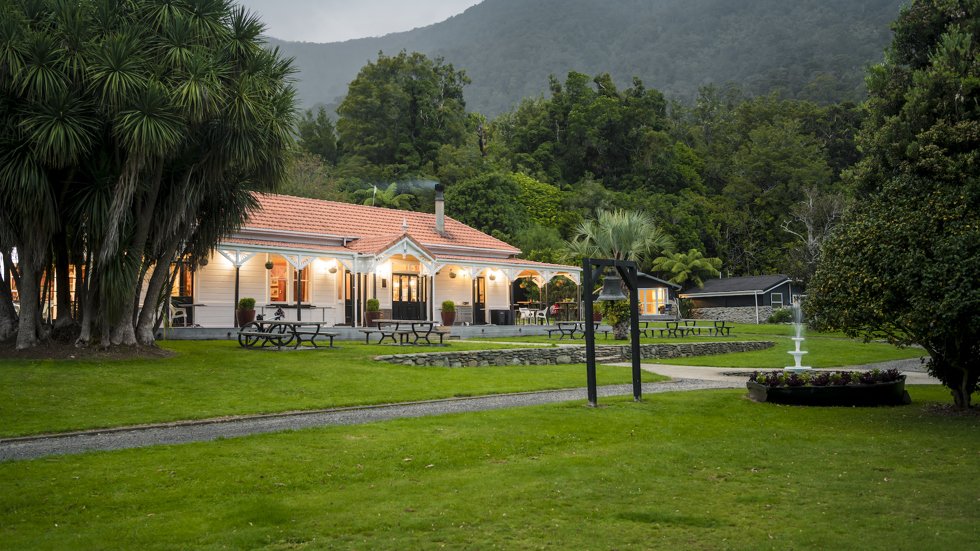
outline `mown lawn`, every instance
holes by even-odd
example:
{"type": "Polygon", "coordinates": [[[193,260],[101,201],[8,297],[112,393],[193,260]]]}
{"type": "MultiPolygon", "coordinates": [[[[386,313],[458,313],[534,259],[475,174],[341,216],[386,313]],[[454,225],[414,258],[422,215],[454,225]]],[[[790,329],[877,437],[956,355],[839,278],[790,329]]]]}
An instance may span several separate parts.
{"type": "Polygon", "coordinates": [[[751,403],[740,390],[655,394],[639,405],[626,398],[600,399],[601,409],[584,408],[580,402],[316,429],[190,444],[0,463],[0,537],[7,549],[519,549],[816,549],[895,550],[980,548],[980,494],[975,483],[980,475],[980,418],[934,416],[923,406],[926,401],[950,402],[947,391],[932,386],[912,388],[912,406],[872,408],[803,408],[751,403]]]}
{"type": "MultiPolygon", "coordinates": [[[[372,361],[371,356],[397,353],[510,348],[501,344],[453,343],[452,347],[412,349],[344,342],[342,350],[276,351],[246,350],[229,341],[168,341],[160,345],[180,353],[173,358],[108,361],[54,361],[0,360],[0,437],[180,420],[337,407],[585,386],[585,366],[581,365],[458,368],[410,367],[372,361]]],[[[599,366],[599,377],[603,384],[629,383],[632,379],[629,368],[599,366]]],[[[667,378],[644,372],[643,382],[656,382],[667,378]]]]}
{"type": "MultiPolygon", "coordinates": [[[[924,350],[916,348],[900,349],[894,346],[878,343],[865,343],[853,340],[819,339],[806,339],[800,349],[809,352],[801,358],[803,365],[818,368],[832,368],[911,358],[918,358],[928,355],[924,350]]],[[[788,338],[765,337],[777,343],[774,347],[763,351],[660,360],[660,363],[680,365],[723,367],[754,369],[779,369],[794,365],[794,359],[788,352],[795,349],[795,342],[788,338]]]]}
{"type": "MultiPolygon", "coordinates": [[[[795,342],[788,337],[743,334],[731,337],[640,338],[640,343],[657,343],[714,342],[723,340],[750,341],[766,340],[776,342],[775,347],[764,351],[659,360],[645,360],[644,363],[667,363],[671,364],[759,369],[775,369],[793,365],[793,358],[787,352],[795,349],[795,342]]],[[[804,365],[819,368],[830,368],[865,364],[886,361],[921,357],[927,355],[923,350],[915,348],[900,349],[894,346],[880,343],[864,343],[858,340],[835,338],[806,338],[801,348],[809,353],[803,357],[804,365]]],[[[549,340],[547,336],[524,337],[491,339],[496,342],[584,344],[583,340],[549,340]]],[[[596,345],[613,344],[626,345],[630,341],[617,341],[599,336],[596,340],[596,345]]]]}

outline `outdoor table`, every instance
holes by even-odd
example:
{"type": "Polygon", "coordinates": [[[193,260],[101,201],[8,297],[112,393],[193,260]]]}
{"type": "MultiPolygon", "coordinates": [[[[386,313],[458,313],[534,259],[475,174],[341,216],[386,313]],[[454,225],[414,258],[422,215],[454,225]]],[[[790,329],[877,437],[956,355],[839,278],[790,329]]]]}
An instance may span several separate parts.
{"type": "Polygon", "coordinates": [[[377,344],[382,344],[386,338],[390,338],[393,344],[418,344],[423,338],[427,344],[437,344],[430,341],[430,336],[438,335],[440,339],[439,345],[443,345],[443,338],[448,332],[435,330],[437,323],[433,321],[413,320],[377,320],[377,329],[360,329],[366,336],[366,344],[369,343],[370,335],[379,332],[381,336],[377,344]],[[408,341],[411,336],[415,338],[410,342],[408,341]]]}
{"type": "Polygon", "coordinates": [[[569,301],[567,302],[559,302],[555,303],[559,310],[558,316],[561,320],[565,321],[569,321],[572,316],[573,310],[575,314],[577,314],[578,308],[578,303],[569,301]]]}
{"type": "MultiPolygon", "coordinates": [[[[555,323],[557,329],[548,330],[550,340],[552,333],[556,331],[560,333],[560,340],[567,336],[571,339],[575,339],[575,333],[579,331],[583,336],[578,338],[583,338],[586,330],[586,322],[582,321],[563,321],[555,323]]],[[[594,330],[597,330],[601,322],[592,322],[594,326],[594,330]]]]}
{"type": "Polygon", "coordinates": [[[726,325],[726,320],[713,320],[714,328],[714,336],[730,336],[731,325],[726,325]]]}
{"type": "Polygon", "coordinates": [[[284,346],[289,346],[295,339],[296,343],[293,349],[298,349],[306,339],[314,348],[319,348],[314,340],[320,336],[330,338],[330,348],[334,348],[333,339],[339,333],[322,332],[327,323],[310,321],[306,322],[283,320],[258,320],[249,323],[242,327],[238,333],[240,345],[244,347],[264,346],[268,344],[273,344],[279,349],[284,346]]]}

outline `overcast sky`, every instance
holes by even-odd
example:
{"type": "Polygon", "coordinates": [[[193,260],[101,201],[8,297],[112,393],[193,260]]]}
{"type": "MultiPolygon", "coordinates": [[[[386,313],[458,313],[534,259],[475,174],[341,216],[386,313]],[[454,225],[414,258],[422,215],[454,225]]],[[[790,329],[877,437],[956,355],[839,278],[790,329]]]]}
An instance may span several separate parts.
{"type": "Polygon", "coordinates": [[[258,14],[267,27],[266,35],[288,41],[325,42],[338,42],[358,38],[380,36],[395,32],[405,31],[439,22],[458,14],[482,0],[236,0],[258,14]]]}

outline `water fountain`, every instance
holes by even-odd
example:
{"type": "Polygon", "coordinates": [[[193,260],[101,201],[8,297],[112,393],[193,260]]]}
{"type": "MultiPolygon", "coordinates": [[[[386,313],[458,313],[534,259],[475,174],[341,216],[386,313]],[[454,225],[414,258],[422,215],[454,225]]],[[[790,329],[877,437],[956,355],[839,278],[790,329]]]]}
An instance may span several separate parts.
{"type": "Polygon", "coordinates": [[[790,371],[799,374],[812,369],[810,367],[802,365],[802,356],[808,352],[800,350],[801,344],[805,339],[803,335],[805,326],[803,322],[803,316],[801,308],[797,305],[792,305],[791,310],[793,317],[793,327],[795,331],[795,337],[792,338],[796,345],[796,350],[787,352],[795,358],[795,367],[786,367],[784,371],[790,371]]]}

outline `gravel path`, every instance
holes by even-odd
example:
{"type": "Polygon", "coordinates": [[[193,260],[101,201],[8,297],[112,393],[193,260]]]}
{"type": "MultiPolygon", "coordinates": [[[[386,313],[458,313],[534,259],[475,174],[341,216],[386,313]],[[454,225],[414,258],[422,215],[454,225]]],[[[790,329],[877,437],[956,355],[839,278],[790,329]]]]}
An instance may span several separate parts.
{"type": "MultiPolygon", "coordinates": [[[[587,399],[586,388],[429,401],[371,407],[347,408],[310,413],[291,414],[249,419],[190,423],[167,427],[117,429],[102,432],[94,431],[65,436],[24,438],[0,441],[0,461],[30,459],[53,455],[76,454],[91,450],[114,450],[155,445],[165,445],[214,440],[219,437],[233,437],[330,425],[349,425],[394,419],[480,411],[587,399]]],[[[644,383],[643,390],[644,395],[663,392],[725,388],[731,387],[731,383],[688,379],[662,383],[644,383]]],[[[599,397],[632,395],[632,384],[604,386],[597,388],[599,397]]]]}

